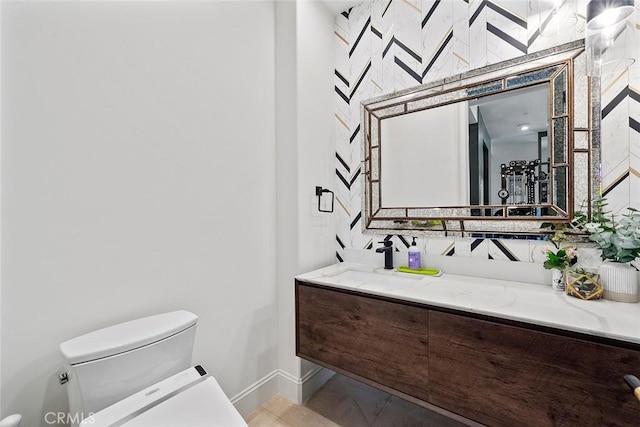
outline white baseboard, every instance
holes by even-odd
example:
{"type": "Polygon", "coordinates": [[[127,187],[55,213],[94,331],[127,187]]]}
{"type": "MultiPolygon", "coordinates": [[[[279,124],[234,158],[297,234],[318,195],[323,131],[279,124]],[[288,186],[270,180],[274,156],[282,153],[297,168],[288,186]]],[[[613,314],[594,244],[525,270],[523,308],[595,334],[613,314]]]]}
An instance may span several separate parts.
{"type": "Polygon", "coordinates": [[[275,370],[230,399],[232,403],[243,417],[247,416],[278,393],[278,376],[279,370],[275,370]]]}
{"type": "Polygon", "coordinates": [[[319,367],[310,371],[301,378],[297,378],[283,370],[277,369],[267,375],[230,399],[240,414],[245,417],[257,409],[278,393],[295,404],[300,404],[307,400],[311,396],[334,375],[334,372],[324,368],[319,367]]]}

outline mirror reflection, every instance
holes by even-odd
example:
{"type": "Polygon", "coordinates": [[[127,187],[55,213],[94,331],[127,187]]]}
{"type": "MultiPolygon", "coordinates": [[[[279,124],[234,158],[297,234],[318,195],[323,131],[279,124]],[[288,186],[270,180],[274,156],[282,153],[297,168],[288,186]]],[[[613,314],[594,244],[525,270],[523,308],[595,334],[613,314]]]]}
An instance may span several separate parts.
{"type": "MultiPolygon", "coordinates": [[[[386,207],[416,207],[425,205],[442,207],[466,205],[525,205],[545,204],[549,202],[550,151],[548,134],[549,118],[549,84],[546,83],[393,117],[381,121],[381,189],[382,205],[386,207]]],[[[477,211],[476,215],[487,214],[477,211]]]]}

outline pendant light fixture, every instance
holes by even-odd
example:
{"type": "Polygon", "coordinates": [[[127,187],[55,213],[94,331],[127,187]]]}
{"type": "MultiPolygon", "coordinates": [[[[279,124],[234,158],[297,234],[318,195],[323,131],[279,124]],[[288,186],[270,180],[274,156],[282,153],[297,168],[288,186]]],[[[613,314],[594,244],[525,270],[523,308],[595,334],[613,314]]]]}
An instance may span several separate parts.
{"type": "Polygon", "coordinates": [[[634,0],[590,0],[587,4],[586,43],[588,60],[587,65],[587,74],[591,76],[597,76],[607,81],[619,75],[635,62],[635,39],[633,24],[634,0]]]}
{"type": "Polygon", "coordinates": [[[634,0],[590,0],[587,5],[587,30],[598,31],[619,23],[629,17],[634,11],[634,0]]]}

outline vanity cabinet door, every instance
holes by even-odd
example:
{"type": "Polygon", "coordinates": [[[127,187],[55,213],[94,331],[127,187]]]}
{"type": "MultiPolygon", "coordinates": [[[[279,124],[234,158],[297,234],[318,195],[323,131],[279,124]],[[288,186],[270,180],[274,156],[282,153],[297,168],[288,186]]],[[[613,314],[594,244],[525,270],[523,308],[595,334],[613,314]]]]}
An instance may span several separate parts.
{"type": "Polygon", "coordinates": [[[623,381],[624,374],[640,370],[640,352],[472,318],[430,311],[430,324],[430,402],[490,426],[640,426],[640,403],[633,395],[623,381]]]}
{"type": "Polygon", "coordinates": [[[296,286],[297,355],[346,374],[353,374],[376,384],[403,392],[422,400],[427,400],[428,366],[429,349],[428,336],[428,310],[410,305],[305,285],[299,282],[296,286]]]}

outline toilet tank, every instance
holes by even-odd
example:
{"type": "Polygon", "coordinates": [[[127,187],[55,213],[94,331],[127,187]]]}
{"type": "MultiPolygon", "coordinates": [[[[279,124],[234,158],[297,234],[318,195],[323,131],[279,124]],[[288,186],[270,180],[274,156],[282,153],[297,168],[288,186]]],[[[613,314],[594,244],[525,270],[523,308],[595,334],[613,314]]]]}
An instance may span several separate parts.
{"type": "Polygon", "coordinates": [[[190,367],[197,320],[197,316],[187,311],[175,311],[126,322],[95,331],[64,342],[59,346],[67,366],[68,381],[67,386],[71,420],[78,423],[85,417],[153,384],[190,367]]]}

